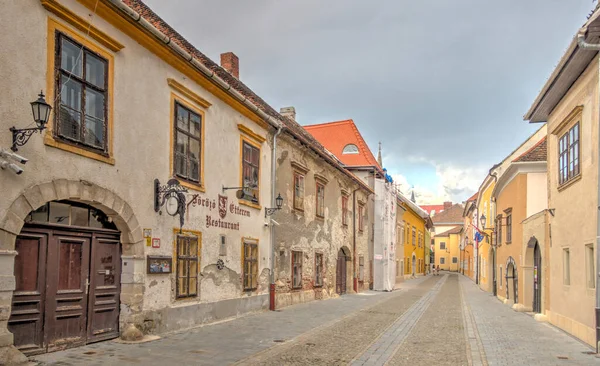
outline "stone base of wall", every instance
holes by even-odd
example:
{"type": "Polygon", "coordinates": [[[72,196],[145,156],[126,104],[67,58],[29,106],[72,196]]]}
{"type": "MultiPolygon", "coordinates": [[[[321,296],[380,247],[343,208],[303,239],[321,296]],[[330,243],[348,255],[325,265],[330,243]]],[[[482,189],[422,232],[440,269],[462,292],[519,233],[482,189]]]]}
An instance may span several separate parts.
{"type": "Polygon", "coordinates": [[[269,294],[253,296],[225,300],[211,303],[204,303],[185,305],[144,312],[144,322],[142,326],[142,330],[144,334],[158,334],[187,329],[197,326],[242,315],[251,312],[265,310],[269,308],[269,294]]]}
{"type": "Polygon", "coordinates": [[[567,317],[560,314],[549,311],[546,311],[546,316],[550,323],[556,326],[593,347],[596,347],[595,331],[594,329],[567,317]]]}
{"type": "Polygon", "coordinates": [[[340,297],[336,292],[330,294],[327,290],[323,289],[321,290],[304,290],[289,292],[281,293],[277,293],[275,302],[276,304],[276,308],[279,309],[292,305],[308,302],[316,300],[322,300],[326,299],[340,297]]]}

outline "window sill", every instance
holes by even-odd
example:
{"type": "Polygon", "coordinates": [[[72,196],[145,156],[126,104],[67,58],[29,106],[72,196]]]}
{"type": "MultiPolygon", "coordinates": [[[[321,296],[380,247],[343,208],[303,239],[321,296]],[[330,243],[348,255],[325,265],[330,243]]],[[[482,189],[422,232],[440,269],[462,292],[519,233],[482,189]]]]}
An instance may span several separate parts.
{"type": "Polygon", "coordinates": [[[319,285],[315,285],[312,287],[317,288],[321,288],[324,286],[321,284],[319,285]]]}
{"type": "Polygon", "coordinates": [[[509,245],[513,242],[511,241],[507,241],[503,244],[509,245]]]}
{"type": "Polygon", "coordinates": [[[566,182],[561,185],[558,186],[557,189],[560,192],[566,189],[575,183],[581,180],[582,175],[581,173],[575,177],[572,178],[566,182]]]}
{"type": "Polygon", "coordinates": [[[204,193],[205,192],[205,188],[204,186],[200,184],[196,184],[188,181],[186,181],[179,177],[175,176],[173,176],[173,178],[178,180],[180,184],[181,185],[187,188],[204,193]]]}
{"type": "Polygon", "coordinates": [[[304,214],[304,210],[299,208],[294,207],[293,210],[296,214],[302,214],[302,215],[304,214]]]}
{"type": "Polygon", "coordinates": [[[71,144],[59,141],[49,134],[44,135],[44,143],[45,145],[60,149],[69,152],[92,159],[112,165],[115,165],[115,159],[109,155],[107,156],[91,151],[81,147],[75,146],[71,144]]]}
{"type": "Polygon", "coordinates": [[[242,205],[256,209],[261,210],[259,209],[263,209],[261,208],[263,207],[258,204],[253,203],[249,201],[243,199],[238,201],[240,205],[242,205]]]}
{"type": "Polygon", "coordinates": [[[323,216],[316,215],[316,219],[320,221],[325,221],[325,217],[323,216]]]}

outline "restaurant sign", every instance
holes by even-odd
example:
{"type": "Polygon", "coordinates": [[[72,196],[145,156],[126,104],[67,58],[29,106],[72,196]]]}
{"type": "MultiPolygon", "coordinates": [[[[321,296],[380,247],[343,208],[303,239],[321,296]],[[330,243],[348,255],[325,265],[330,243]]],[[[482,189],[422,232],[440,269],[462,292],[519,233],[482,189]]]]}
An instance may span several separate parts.
{"type": "Polygon", "coordinates": [[[234,221],[226,220],[227,214],[230,213],[231,215],[240,216],[250,217],[250,211],[242,208],[234,203],[228,203],[228,197],[219,194],[217,198],[212,198],[204,197],[199,194],[192,195],[187,204],[187,207],[196,207],[198,206],[207,208],[211,214],[214,210],[214,215],[208,214],[206,216],[206,228],[215,227],[233,230],[239,230],[240,221],[234,221]]]}

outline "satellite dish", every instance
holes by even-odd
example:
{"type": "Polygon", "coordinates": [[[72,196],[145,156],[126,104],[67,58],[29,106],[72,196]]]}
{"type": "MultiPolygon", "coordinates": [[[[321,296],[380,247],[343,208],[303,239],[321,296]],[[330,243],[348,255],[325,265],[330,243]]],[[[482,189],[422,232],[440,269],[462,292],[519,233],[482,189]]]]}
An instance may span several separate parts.
{"type": "Polygon", "coordinates": [[[245,195],[243,189],[242,191],[241,189],[236,191],[236,196],[238,199],[242,199],[245,195]]]}

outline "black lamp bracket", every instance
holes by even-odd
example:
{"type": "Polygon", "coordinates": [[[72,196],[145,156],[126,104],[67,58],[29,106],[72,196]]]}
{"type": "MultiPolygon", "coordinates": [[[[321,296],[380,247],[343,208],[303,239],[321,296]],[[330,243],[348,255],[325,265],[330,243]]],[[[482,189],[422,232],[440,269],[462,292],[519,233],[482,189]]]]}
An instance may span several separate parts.
{"type": "Polygon", "coordinates": [[[18,129],[14,126],[8,129],[12,132],[12,143],[11,150],[15,152],[18,151],[17,146],[24,146],[35,132],[41,132],[44,128],[35,127],[33,128],[18,129]]]}
{"type": "Polygon", "coordinates": [[[161,185],[158,179],[154,179],[154,208],[155,212],[159,212],[160,209],[170,197],[175,197],[177,201],[177,210],[176,215],[179,215],[180,223],[180,233],[182,232],[182,228],[184,224],[184,220],[186,208],[186,198],[185,193],[188,192],[187,188],[183,187],[178,180],[173,178],[168,181],[166,185],[161,185]]]}

